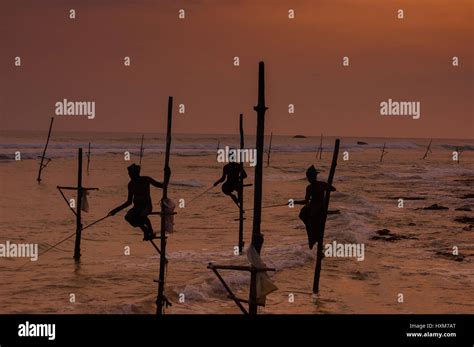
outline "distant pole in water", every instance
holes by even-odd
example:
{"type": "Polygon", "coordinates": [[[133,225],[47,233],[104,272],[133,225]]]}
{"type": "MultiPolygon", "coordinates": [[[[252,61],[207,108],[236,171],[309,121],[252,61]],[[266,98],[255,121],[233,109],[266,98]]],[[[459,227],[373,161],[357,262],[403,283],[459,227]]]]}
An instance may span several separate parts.
{"type": "Polygon", "coordinates": [[[271,166],[270,165],[271,148],[272,144],[272,135],[273,133],[271,132],[270,140],[269,142],[269,146],[267,154],[267,167],[271,166]]]}
{"type": "MultiPolygon", "coordinates": [[[[238,196],[240,209],[239,210],[239,239],[238,244],[239,254],[243,254],[242,253],[244,246],[243,234],[244,220],[243,199],[244,187],[243,174],[244,166],[242,161],[240,164],[240,173],[239,192],[238,196]]],[[[244,139],[243,118],[243,114],[240,114],[239,122],[240,138],[240,148],[244,150],[244,139]]]]}
{"type": "Polygon", "coordinates": [[[323,138],[323,134],[321,134],[320,140],[320,144],[317,151],[316,156],[317,159],[318,157],[319,156],[320,161],[322,158],[322,151],[323,149],[322,144],[323,138]]]}
{"type": "Polygon", "coordinates": [[[426,159],[428,155],[428,153],[432,153],[431,149],[432,139],[431,139],[428,146],[427,147],[426,151],[422,159],[426,159]]]}
{"type": "Polygon", "coordinates": [[[337,163],[340,141],[339,139],[336,139],[334,149],[332,162],[327,183],[327,188],[325,196],[323,202],[323,208],[321,220],[319,238],[317,246],[317,257],[313,285],[313,293],[316,294],[319,292],[319,284],[321,268],[321,264],[323,256],[323,248],[324,234],[330,197],[330,189],[332,185],[336,167],[337,163]]]}
{"type": "Polygon", "coordinates": [[[89,175],[90,158],[91,154],[91,144],[89,141],[88,148],[88,152],[86,153],[87,157],[87,175],[89,175]]]}
{"type": "Polygon", "coordinates": [[[141,142],[140,151],[140,155],[139,153],[140,157],[139,164],[141,166],[143,154],[144,153],[144,149],[143,145],[144,141],[144,135],[142,134],[141,142]]]}
{"type": "Polygon", "coordinates": [[[82,208],[82,199],[83,195],[82,180],[82,148],[78,148],[78,168],[77,185],[76,218],[76,236],[75,240],[74,259],[79,262],[81,256],[80,252],[80,248],[82,228],[81,214],[82,208]]]}
{"type": "Polygon", "coordinates": [[[169,165],[171,141],[172,117],[173,97],[170,96],[168,102],[167,134],[166,139],[166,146],[164,170],[163,192],[161,202],[161,219],[160,242],[161,249],[160,258],[160,268],[158,284],[158,293],[156,301],[157,309],[157,315],[161,315],[164,314],[164,305],[170,303],[164,294],[165,282],[165,267],[167,266],[166,253],[166,205],[168,186],[170,178],[169,171],[169,165]]]}
{"type": "Polygon", "coordinates": [[[51,117],[51,119],[48,133],[47,140],[41,157],[41,160],[38,173],[37,180],[39,183],[41,180],[41,175],[43,168],[45,168],[48,163],[49,163],[50,159],[45,157],[51,134],[52,127],[54,119],[54,117],[51,117]],[[46,164],[43,164],[45,159],[47,159],[47,160],[46,164]]]}
{"type": "MultiPolygon", "coordinates": [[[[263,245],[264,239],[260,229],[261,221],[263,171],[262,158],[263,160],[264,141],[265,112],[268,109],[265,104],[265,73],[264,62],[259,62],[259,68],[258,91],[258,104],[253,108],[257,113],[257,130],[256,139],[257,163],[255,168],[254,191],[254,211],[252,235],[252,244],[257,252],[259,255],[263,245]]],[[[253,315],[257,314],[257,293],[256,272],[252,272],[251,275],[249,302],[249,314],[253,315]]]]}
{"type": "Polygon", "coordinates": [[[380,161],[381,163],[383,160],[383,158],[385,154],[389,154],[387,153],[389,152],[385,151],[386,145],[386,143],[384,143],[381,154],[380,161]]]}
{"type": "Polygon", "coordinates": [[[219,153],[218,152],[220,148],[220,140],[217,140],[216,156],[216,159],[219,155],[219,153]]]}

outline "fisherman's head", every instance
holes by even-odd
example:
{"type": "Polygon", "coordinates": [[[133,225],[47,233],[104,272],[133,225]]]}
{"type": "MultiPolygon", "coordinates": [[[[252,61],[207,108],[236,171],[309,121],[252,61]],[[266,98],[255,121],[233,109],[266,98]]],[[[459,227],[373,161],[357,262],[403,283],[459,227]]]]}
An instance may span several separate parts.
{"type": "Polygon", "coordinates": [[[306,176],[308,180],[310,183],[318,181],[317,180],[317,174],[319,173],[314,166],[315,165],[310,165],[312,166],[308,168],[306,172],[306,176]]]}
{"type": "Polygon", "coordinates": [[[129,177],[133,180],[134,179],[138,179],[136,178],[140,177],[140,171],[141,167],[139,165],[133,164],[127,168],[128,170],[129,177]]]}

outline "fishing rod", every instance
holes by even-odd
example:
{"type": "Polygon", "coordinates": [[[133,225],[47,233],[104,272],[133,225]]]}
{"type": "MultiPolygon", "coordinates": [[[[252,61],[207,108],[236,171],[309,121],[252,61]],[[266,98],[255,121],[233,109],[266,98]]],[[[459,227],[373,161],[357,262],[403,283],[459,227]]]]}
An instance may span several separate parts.
{"type": "MultiPolygon", "coordinates": [[[[40,254],[38,254],[38,258],[41,255],[42,256],[48,252],[62,243],[66,241],[75,235],[76,235],[76,232],[74,232],[62,240],[50,247],[42,253],[40,254]]],[[[87,225],[80,230],[82,231],[88,228],[105,219],[111,216],[110,214],[109,214],[104,217],[100,218],[100,219],[93,222],[87,225]]],[[[17,269],[20,269],[30,262],[26,262],[17,269]]]]}
{"type": "Polygon", "coordinates": [[[214,188],[215,187],[214,185],[208,188],[207,189],[196,196],[189,201],[188,204],[192,202],[205,194],[214,188]]]}

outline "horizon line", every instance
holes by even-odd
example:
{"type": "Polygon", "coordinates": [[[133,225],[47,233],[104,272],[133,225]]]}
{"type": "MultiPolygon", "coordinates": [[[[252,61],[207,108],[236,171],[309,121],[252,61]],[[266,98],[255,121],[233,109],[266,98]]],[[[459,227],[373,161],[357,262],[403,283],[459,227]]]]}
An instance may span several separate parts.
{"type": "MultiPolygon", "coordinates": [[[[362,135],[358,136],[350,135],[326,135],[322,134],[325,139],[325,137],[338,138],[371,138],[394,139],[410,139],[431,140],[429,139],[438,140],[463,140],[474,141],[474,138],[468,139],[470,138],[436,137],[414,137],[392,136],[366,136],[362,135]]],[[[93,133],[98,134],[102,133],[115,134],[132,134],[143,135],[147,134],[164,135],[167,133],[157,132],[122,131],[108,131],[86,130],[57,130],[58,132],[69,133],[93,133]]],[[[172,135],[196,135],[219,136],[238,136],[240,133],[196,133],[191,132],[187,133],[175,133],[172,135]]],[[[0,133],[17,132],[47,132],[47,129],[43,130],[23,129],[1,129],[0,133]]],[[[320,138],[321,134],[315,135],[306,135],[301,133],[293,134],[277,134],[273,133],[274,136],[291,137],[300,136],[320,138]]],[[[244,136],[255,136],[257,133],[249,133],[244,136]]],[[[264,135],[266,136],[270,136],[270,132],[264,135]]]]}

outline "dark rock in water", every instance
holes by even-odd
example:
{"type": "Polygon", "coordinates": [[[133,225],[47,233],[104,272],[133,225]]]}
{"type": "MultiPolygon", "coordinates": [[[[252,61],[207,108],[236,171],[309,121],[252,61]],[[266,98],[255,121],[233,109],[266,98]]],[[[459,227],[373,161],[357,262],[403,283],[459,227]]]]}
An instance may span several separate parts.
{"type": "Polygon", "coordinates": [[[368,145],[368,143],[360,141],[357,141],[357,145],[368,145]]]}
{"type": "Polygon", "coordinates": [[[392,232],[388,229],[382,229],[375,232],[379,235],[388,235],[392,232]]]}
{"type": "Polygon", "coordinates": [[[357,271],[351,275],[352,279],[359,280],[365,280],[369,278],[369,277],[367,273],[363,273],[359,271],[357,271]]]}
{"type": "Polygon", "coordinates": [[[306,136],[302,135],[296,135],[292,138],[308,138],[306,136]]]}
{"type": "Polygon", "coordinates": [[[464,206],[462,207],[456,208],[455,211],[472,211],[471,208],[467,207],[468,206],[464,206]]]}
{"type": "Polygon", "coordinates": [[[474,223],[474,217],[462,216],[464,217],[459,217],[454,219],[455,222],[470,224],[474,223]]]}
{"type": "Polygon", "coordinates": [[[437,253],[436,251],[436,255],[444,258],[460,262],[464,260],[465,256],[461,255],[462,254],[455,255],[450,252],[441,251],[438,251],[437,253]]]}
{"type": "Polygon", "coordinates": [[[427,207],[416,209],[418,210],[422,209],[423,210],[447,210],[450,208],[442,206],[437,204],[433,204],[433,205],[427,207]]]}
{"type": "Polygon", "coordinates": [[[470,225],[463,227],[463,229],[461,230],[465,231],[469,231],[473,230],[474,226],[474,225],[470,224],[472,225],[470,225]]]}
{"type": "Polygon", "coordinates": [[[461,197],[459,198],[462,199],[474,199],[474,194],[467,194],[461,197]]]}
{"type": "Polygon", "coordinates": [[[391,241],[401,240],[401,238],[395,235],[389,235],[387,236],[374,236],[370,239],[373,240],[379,240],[392,242],[391,241]]]}
{"type": "Polygon", "coordinates": [[[416,226],[416,224],[411,222],[411,223],[408,224],[408,226],[416,226]]]}
{"type": "Polygon", "coordinates": [[[380,229],[382,230],[378,230],[375,232],[379,235],[372,236],[371,240],[379,240],[393,242],[391,241],[396,241],[404,239],[418,239],[418,238],[411,236],[402,235],[393,233],[388,229],[380,229]]]}

